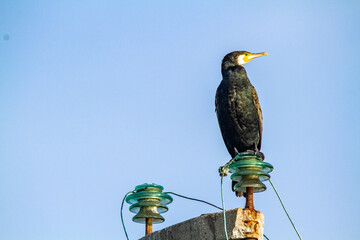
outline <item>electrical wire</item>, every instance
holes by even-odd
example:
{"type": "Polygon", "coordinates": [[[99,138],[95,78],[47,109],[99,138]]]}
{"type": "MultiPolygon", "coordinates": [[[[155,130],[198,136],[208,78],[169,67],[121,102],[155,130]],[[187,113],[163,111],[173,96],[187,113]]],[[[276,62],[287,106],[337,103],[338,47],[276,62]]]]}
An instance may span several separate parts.
{"type": "Polygon", "coordinates": [[[302,240],[302,239],[299,233],[296,228],[294,223],[293,222],[286,209],[281,199],[281,198],[278,193],[271,180],[269,178],[269,181],[277,196],[286,214],[292,225],[298,236],[300,240],[302,240]]]}
{"type": "Polygon", "coordinates": [[[222,210],[224,209],[217,206],[206,201],[194,198],[188,197],[172,192],[163,192],[166,194],[172,194],[177,196],[180,197],[187,199],[196,201],[204,203],[219,209],[222,210]]]}
{"type": "Polygon", "coordinates": [[[229,240],[227,232],[226,216],[226,212],[224,199],[223,192],[223,176],[221,176],[221,197],[222,205],[224,224],[224,230],[226,238],[226,240],[229,240]]]}
{"type": "Polygon", "coordinates": [[[131,191],[127,193],[124,197],[122,201],[121,208],[120,212],[122,225],[126,236],[126,239],[129,240],[129,238],[127,234],[126,228],[123,220],[123,214],[122,214],[124,202],[127,196],[132,193],[136,191],[131,191]]]}

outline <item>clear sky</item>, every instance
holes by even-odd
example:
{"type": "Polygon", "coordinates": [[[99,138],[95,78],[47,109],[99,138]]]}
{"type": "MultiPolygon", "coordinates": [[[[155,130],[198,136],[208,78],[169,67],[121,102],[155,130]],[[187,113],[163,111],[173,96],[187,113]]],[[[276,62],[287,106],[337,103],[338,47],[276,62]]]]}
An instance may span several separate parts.
{"type": "MultiPolygon", "coordinates": [[[[360,113],[359,109],[360,1],[257,1],[138,1],[30,1],[2,0],[0,4],[0,240],[60,240],[125,239],[119,213],[122,197],[137,185],[147,182],[161,184],[166,190],[220,204],[220,180],[217,169],[230,159],[220,134],[214,109],[215,91],[221,80],[220,65],[224,55],[233,50],[265,51],[270,54],[245,65],[249,77],[258,92],[264,116],[264,126],[262,150],[275,169],[271,177],[304,239],[353,239],[358,233],[360,208],[359,179],[360,113]]],[[[265,233],[272,240],[298,239],[268,182],[268,190],[255,195],[255,207],[265,214],[265,233]]],[[[153,226],[155,230],[216,210],[209,206],[175,197],[162,224],[153,226]]],[[[137,239],[144,234],[144,225],[133,223],[126,203],[124,215],[130,238],[137,239]]],[[[244,206],[244,199],[235,197],[230,188],[230,178],[225,178],[225,200],[227,209],[244,206]]]]}

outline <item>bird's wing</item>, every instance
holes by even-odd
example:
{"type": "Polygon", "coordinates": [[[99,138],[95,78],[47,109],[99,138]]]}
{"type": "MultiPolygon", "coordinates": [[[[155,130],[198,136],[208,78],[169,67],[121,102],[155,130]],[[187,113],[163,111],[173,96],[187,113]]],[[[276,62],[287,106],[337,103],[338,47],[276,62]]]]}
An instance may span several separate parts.
{"type": "Polygon", "coordinates": [[[263,123],[263,119],[261,107],[259,101],[259,99],[256,91],[254,87],[252,88],[253,102],[255,107],[257,111],[258,119],[260,134],[260,139],[258,149],[259,151],[261,148],[262,137],[263,123]]]}
{"type": "Polygon", "coordinates": [[[215,109],[217,116],[218,122],[221,132],[224,141],[229,153],[233,158],[235,155],[235,150],[234,152],[233,146],[229,140],[229,138],[224,135],[224,129],[226,129],[226,123],[228,122],[229,116],[226,114],[224,114],[224,109],[228,108],[230,106],[231,98],[225,97],[228,93],[228,92],[224,90],[226,88],[226,84],[222,81],[217,89],[215,99],[215,109]]]}

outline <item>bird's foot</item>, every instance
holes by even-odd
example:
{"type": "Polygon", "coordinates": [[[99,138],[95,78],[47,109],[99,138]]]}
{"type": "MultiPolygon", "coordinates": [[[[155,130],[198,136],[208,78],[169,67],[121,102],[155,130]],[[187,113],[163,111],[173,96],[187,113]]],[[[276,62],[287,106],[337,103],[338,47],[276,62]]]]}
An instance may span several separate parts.
{"type": "Polygon", "coordinates": [[[261,152],[257,150],[248,150],[245,152],[249,152],[259,156],[263,161],[265,158],[265,157],[264,153],[261,152]]]}
{"type": "Polygon", "coordinates": [[[260,152],[261,151],[256,151],[255,154],[259,155],[263,161],[265,158],[265,157],[264,153],[260,152]]]}
{"type": "Polygon", "coordinates": [[[238,148],[234,147],[234,151],[236,155],[235,156],[240,154],[240,152],[236,149],[238,148]]]}

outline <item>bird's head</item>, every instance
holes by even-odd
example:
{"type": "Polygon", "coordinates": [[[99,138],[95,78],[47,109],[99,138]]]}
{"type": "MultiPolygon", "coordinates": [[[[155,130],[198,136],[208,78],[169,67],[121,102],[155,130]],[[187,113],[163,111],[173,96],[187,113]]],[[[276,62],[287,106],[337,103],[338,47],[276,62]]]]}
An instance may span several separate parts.
{"type": "Polygon", "coordinates": [[[240,66],[258,57],[269,55],[265,52],[257,53],[253,53],[246,51],[235,51],[230,53],[225,56],[222,63],[222,67],[223,69],[227,69],[230,67],[240,66]]]}

